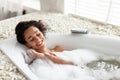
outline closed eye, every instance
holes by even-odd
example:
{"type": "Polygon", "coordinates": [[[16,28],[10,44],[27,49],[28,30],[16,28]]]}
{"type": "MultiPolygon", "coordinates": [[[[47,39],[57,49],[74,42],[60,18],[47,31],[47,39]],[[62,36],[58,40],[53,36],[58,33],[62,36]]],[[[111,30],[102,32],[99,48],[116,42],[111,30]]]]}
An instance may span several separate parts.
{"type": "Polygon", "coordinates": [[[34,38],[31,38],[30,41],[34,41],[34,38]]]}
{"type": "Polygon", "coordinates": [[[40,33],[35,34],[38,36],[40,36],[40,33]]]}

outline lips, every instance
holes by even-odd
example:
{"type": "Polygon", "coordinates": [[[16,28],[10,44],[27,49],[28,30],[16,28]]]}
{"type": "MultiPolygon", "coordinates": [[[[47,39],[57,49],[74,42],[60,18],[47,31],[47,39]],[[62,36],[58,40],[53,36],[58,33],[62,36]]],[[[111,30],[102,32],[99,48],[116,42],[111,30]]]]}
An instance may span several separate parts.
{"type": "Polygon", "coordinates": [[[42,39],[41,41],[36,44],[36,46],[41,47],[43,44],[44,43],[42,39]]]}

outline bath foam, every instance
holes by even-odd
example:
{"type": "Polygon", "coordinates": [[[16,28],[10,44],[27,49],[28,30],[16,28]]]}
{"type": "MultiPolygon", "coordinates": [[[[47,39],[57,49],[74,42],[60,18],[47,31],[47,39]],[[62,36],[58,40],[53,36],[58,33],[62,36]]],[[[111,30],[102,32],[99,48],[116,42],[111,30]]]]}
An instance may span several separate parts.
{"type": "Polygon", "coordinates": [[[78,79],[85,80],[101,80],[120,79],[118,75],[120,73],[119,66],[120,68],[120,64],[119,61],[115,60],[112,60],[113,58],[116,59],[115,55],[114,58],[112,55],[112,58],[106,55],[102,54],[99,55],[99,52],[94,51],[87,49],[75,49],[77,50],[65,51],[61,53],[61,52],[54,53],[58,56],[63,59],[67,60],[72,61],[79,66],[65,65],[58,65],[57,63],[57,65],[53,63],[48,60],[47,62],[50,62],[46,65],[45,61],[39,60],[41,59],[34,61],[36,62],[31,65],[30,66],[30,67],[39,78],[40,76],[40,80],[41,79],[49,80],[47,79],[56,80],[80,80],[78,79]]]}
{"type": "Polygon", "coordinates": [[[97,55],[99,56],[98,59],[99,60],[91,61],[91,62],[86,64],[86,66],[88,69],[91,75],[95,77],[93,78],[96,78],[98,80],[120,80],[120,78],[118,74],[120,74],[120,57],[118,56],[111,56],[104,53],[102,54],[102,53],[97,55]]]}

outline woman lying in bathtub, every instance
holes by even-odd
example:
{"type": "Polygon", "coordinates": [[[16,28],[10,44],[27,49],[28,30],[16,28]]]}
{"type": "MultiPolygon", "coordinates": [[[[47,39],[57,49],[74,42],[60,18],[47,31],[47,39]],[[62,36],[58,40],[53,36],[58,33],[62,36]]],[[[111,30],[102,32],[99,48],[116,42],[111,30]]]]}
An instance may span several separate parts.
{"type": "Polygon", "coordinates": [[[80,67],[83,63],[88,62],[89,62],[96,59],[96,58],[93,54],[92,56],[92,52],[80,49],[81,50],[77,50],[67,51],[63,49],[63,48],[59,46],[55,46],[53,49],[49,49],[46,47],[45,34],[46,29],[42,22],[40,21],[23,21],[25,22],[20,22],[16,27],[15,29],[18,42],[25,45],[29,48],[27,51],[27,57],[28,55],[30,60],[26,61],[30,64],[29,66],[32,71],[42,80],[50,80],[48,79],[55,80],[75,80],[73,79],[78,80],[97,80],[90,76],[89,76],[88,72],[85,71],[87,70],[83,70],[83,67],[80,67]],[[78,65],[79,66],[74,66],[74,65],[78,65]]]}
{"type": "MultiPolygon", "coordinates": [[[[46,29],[42,22],[40,20],[39,22],[35,21],[24,21],[26,22],[21,22],[17,25],[15,30],[16,32],[18,42],[25,45],[30,48],[27,52],[28,56],[32,56],[30,62],[28,63],[32,65],[29,65],[33,72],[37,74],[41,80],[59,80],[109,80],[107,79],[101,79],[104,77],[102,76],[101,76],[102,78],[98,79],[99,76],[100,78],[101,72],[101,71],[99,72],[99,70],[95,73],[100,73],[99,75],[95,77],[92,77],[94,76],[89,74],[93,73],[95,72],[90,72],[89,69],[84,67],[84,68],[79,67],[79,62],[81,64],[91,62],[89,61],[97,60],[97,59],[96,55],[93,54],[95,53],[88,50],[87,50],[79,49],[81,50],[76,50],[65,52],[63,48],[59,46],[55,46],[53,49],[49,49],[46,47],[45,38],[45,33],[46,29]],[[70,64],[68,65],[56,65],[58,64],[70,64]],[[78,66],[73,66],[71,65],[77,64],[78,66]],[[64,53],[65,53],[65,55],[61,54],[64,53]],[[57,54],[61,53],[60,54],[60,55],[57,54]],[[65,59],[62,59],[63,58],[65,59]]],[[[105,71],[104,73],[106,73],[105,71]]]]}
{"type": "Polygon", "coordinates": [[[27,52],[28,55],[33,57],[32,58],[32,60],[28,63],[31,64],[35,59],[39,58],[43,59],[47,58],[53,62],[59,64],[69,64],[73,65],[74,64],[70,61],[66,61],[60,58],[53,53],[56,52],[61,52],[65,50],[63,48],[59,46],[55,46],[53,49],[49,49],[46,47],[45,36],[45,31],[47,30],[43,23],[40,21],[23,21],[25,22],[21,22],[17,25],[15,30],[16,32],[18,42],[25,45],[30,48],[27,52]]]}

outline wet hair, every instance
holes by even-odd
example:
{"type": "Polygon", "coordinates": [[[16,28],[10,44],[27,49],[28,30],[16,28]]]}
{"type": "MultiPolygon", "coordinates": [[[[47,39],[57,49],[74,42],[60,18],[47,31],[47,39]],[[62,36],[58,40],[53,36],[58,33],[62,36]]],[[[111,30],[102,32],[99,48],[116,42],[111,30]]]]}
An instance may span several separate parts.
{"type": "Polygon", "coordinates": [[[23,21],[18,23],[15,29],[15,31],[16,37],[18,42],[22,44],[26,44],[26,42],[24,36],[24,32],[29,28],[32,26],[38,28],[43,34],[45,37],[45,33],[47,29],[44,24],[43,24],[41,20],[37,21],[33,20],[29,21],[23,21]]]}

